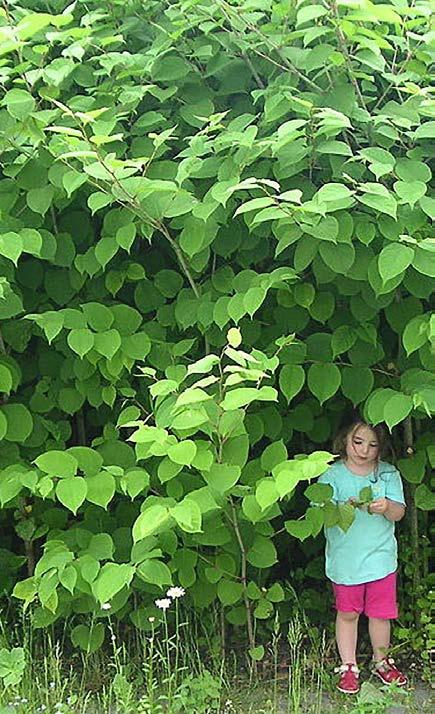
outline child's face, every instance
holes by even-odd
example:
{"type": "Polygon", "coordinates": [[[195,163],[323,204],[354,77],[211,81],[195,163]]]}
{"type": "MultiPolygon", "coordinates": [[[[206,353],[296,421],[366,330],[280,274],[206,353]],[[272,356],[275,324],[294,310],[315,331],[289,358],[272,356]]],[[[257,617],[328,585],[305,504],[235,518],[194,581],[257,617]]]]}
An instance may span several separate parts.
{"type": "Polygon", "coordinates": [[[348,435],[346,443],[346,454],[349,461],[357,466],[372,466],[377,461],[379,453],[379,443],[376,435],[372,429],[365,425],[360,425],[348,435]]]}

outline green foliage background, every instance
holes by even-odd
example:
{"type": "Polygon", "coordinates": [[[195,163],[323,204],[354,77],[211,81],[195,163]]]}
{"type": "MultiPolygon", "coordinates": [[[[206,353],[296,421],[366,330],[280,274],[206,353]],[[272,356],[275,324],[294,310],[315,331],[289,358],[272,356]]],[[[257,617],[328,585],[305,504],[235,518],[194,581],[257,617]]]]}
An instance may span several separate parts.
{"type": "Polygon", "coordinates": [[[408,483],[409,527],[414,551],[405,571],[420,591],[419,537],[433,503],[429,479],[435,460],[435,440],[427,425],[435,409],[434,318],[429,309],[435,274],[435,244],[430,225],[435,203],[430,191],[435,109],[429,86],[434,39],[430,2],[300,2],[265,0],[74,2],[32,0],[4,4],[0,12],[0,143],[2,174],[0,182],[0,354],[1,517],[3,529],[1,587],[25,601],[38,628],[73,613],[73,642],[89,650],[104,641],[103,625],[92,636],[80,620],[90,612],[104,620],[101,604],[110,600],[113,613],[146,629],[154,600],[171,581],[184,586],[198,611],[219,601],[229,624],[247,626],[250,645],[255,646],[255,622],[272,618],[276,606],[286,619],[286,594],[278,581],[308,559],[305,605],[322,612],[320,541],[304,540],[318,533],[328,518],[324,507],[309,508],[297,483],[317,476],[329,463],[328,442],[345,408],[357,405],[371,423],[385,422],[393,433],[394,457],[408,483]],[[272,568],[281,560],[281,575],[272,568]]]}

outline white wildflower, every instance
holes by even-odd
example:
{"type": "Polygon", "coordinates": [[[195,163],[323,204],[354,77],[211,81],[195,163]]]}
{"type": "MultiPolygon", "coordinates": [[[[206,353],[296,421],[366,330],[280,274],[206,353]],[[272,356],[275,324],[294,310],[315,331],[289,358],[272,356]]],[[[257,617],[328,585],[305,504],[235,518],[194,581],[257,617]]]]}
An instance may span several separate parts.
{"type": "Polygon", "coordinates": [[[154,623],[155,621],[155,617],[151,616],[148,619],[148,620],[150,623],[154,623]]]}
{"type": "Polygon", "coordinates": [[[168,598],[161,598],[163,599],[159,599],[155,600],[155,603],[156,607],[164,611],[168,609],[169,608],[171,604],[171,600],[168,598]]]}
{"type": "Polygon", "coordinates": [[[106,602],[101,605],[101,609],[104,610],[110,610],[112,606],[111,605],[111,604],[106,602]]]}
{"type": "Polygon", "coordinates": [[[183,597],[185,594],[185,589],[181,587],[172,587],[166,592],[167,597],[171,598],[176,599],[183,597]]]}
{"type": "Polygon", "coordinates": [[[50,689],[54,689],[56,685],[54,681],[51,681],[49,684],[50,689]]]}

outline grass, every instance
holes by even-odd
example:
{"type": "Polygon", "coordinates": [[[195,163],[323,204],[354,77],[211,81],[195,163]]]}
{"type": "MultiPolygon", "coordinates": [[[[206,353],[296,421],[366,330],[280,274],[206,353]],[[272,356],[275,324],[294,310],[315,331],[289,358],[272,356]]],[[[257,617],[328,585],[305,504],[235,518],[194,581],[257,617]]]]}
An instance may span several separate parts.
{"type": "Polygon", "coordinates": [[[71,650],[68,643],[66,622],[62,631],[46,630],[32,631],[27,618],[13,628],[0,625],[0,714],[159,714],[378,714],[387,713],[394,706],[403,708],[395,711],[423,714],[430,711],[428,692],[420,688],[416,695],[412,687],[406,692],[386,690],[362,674],[363,687],[358,697],[346,697],[335,692],[332,674],[332,644],[325,635],[310,625],[302,611],[296,611],[284,634],[277,619],[262,662],[257,666],[242,653],[236,656],[230,642],[223,657],[220,647],[219,618],[210,618],[206,628],[200,621],[187,622],[176,600],[175,627],[169,628],[165,609],[159,622],[152,617],[147,630],[126,629],[108,619],[109,643],[95,652],[71,650]],[[286,667],[279,666],[285,657],[286,667]]]}
{"type": "MultiPolygon", "coordinates": [[[[386,692],[374,684],[367,683],[357,697],[329,696],[325,693],[322,703],[321,711],[325,714],[387,714],[394,707],[394,712],[407,714],[428,713],[433,711],[433,706],[430,700],[429,692],[425,693],[424,700],[420,698],[416,699],[412,690],[408,692],[386,692]]],[[[263,690],[253,691],[248,699],[244,703],[236,693],[232,702],[233,709],[223,710],[237,714],[284,714],[289,711],[284,695],[278,708],[274,707],[273,697],[263,690]]],[[[310,703],[310,694],[308,691],[302,702],[301,712],[308,714],[315,711],[310,703]]]]}

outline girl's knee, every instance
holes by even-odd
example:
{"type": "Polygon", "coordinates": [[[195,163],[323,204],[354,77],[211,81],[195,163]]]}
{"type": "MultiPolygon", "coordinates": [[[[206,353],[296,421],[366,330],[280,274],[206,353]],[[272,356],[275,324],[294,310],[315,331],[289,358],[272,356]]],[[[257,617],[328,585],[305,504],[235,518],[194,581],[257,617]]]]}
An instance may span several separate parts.
{"type": "Polygon", "coordinates": [[[359,618],[360,613],[353,611],[349,612],[339,611],[337,613],[337,617],[343,621],[348,622],[352,622],[358,620],[359,618]]]}

